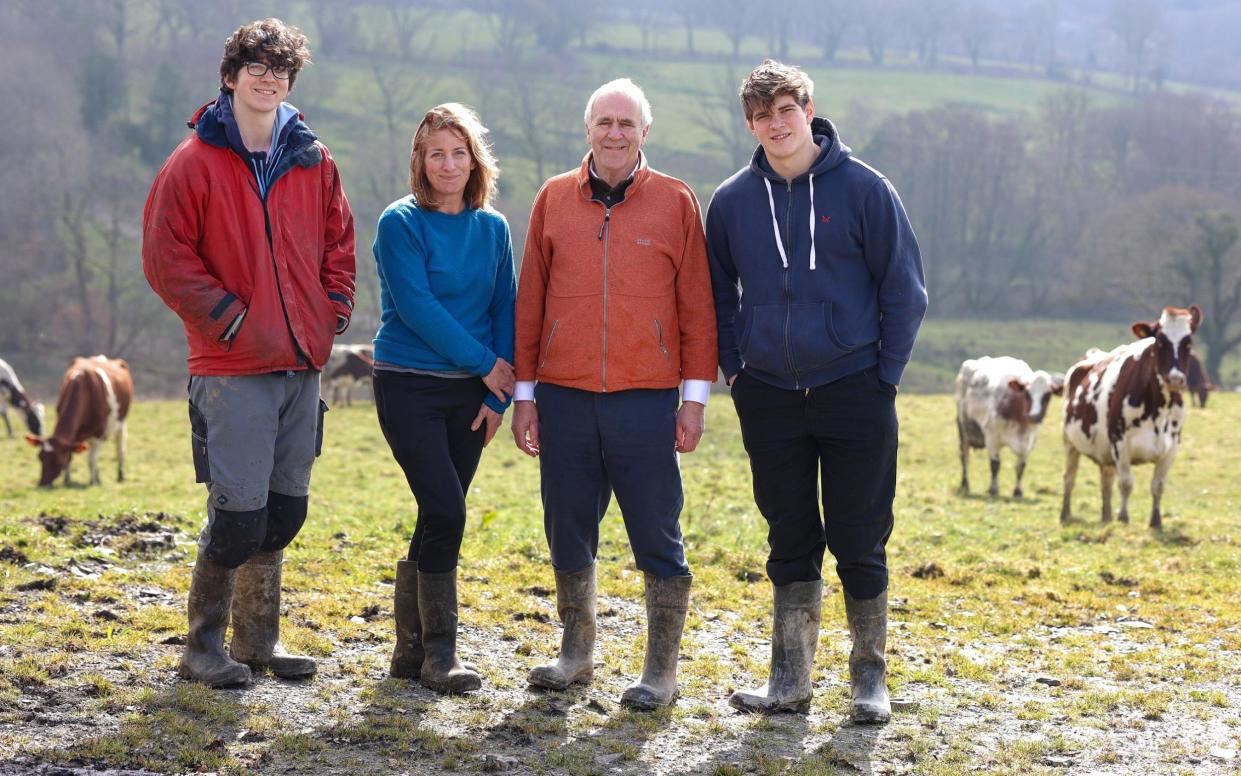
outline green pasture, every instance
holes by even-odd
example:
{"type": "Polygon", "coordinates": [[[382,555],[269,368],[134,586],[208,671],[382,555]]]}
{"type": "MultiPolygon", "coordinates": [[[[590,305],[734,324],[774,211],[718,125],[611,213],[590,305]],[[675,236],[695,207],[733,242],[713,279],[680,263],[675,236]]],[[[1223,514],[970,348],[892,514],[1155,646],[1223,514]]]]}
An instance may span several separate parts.
{"type": "MultiPolygon", "coordinates": [[[[652,719],[606,706],[566,711],[523,690],[525,671],[548,655],[559,636],[550,604],[552,576],[542,535],[536,463],[517,454],[506,427],[487,451],[472,491],[462,562],[462,650],[486,642],[497,656],[479,661],[492,694],[447,700],[384,678],[391,641],[391,580],[413,525],[413,503],[365,401],[328,413],[325,455],[316,468],[309,524],[287,553],[285,642],[326,659],[348,653],[307,690],[317,723],[294,734],[279,707],[240,693],[216,694],[174,678],[179,647],[160,643],[185,631],[182,611],[205,494],[192,480],[184,403],[141,401],[132,409],[127,480],[116,484],[112,448],[102,454],[103,485],[36,489],[35,453],[19,439],[0,441],[0,760],[16,755],[172,771],[192,770],[317,772],[324,759],[415,754],[450,770],[475,755],[478,741],[520,717],[527,762],[538,773],[645,773],[649,746],[662,734],[709,751],[703,773],[745,773],[846,774],[833,747],[780,749],[789,738],[839,737],[847,692],[839,586],[829,577],[811,720],[738,718],[724,705],[727,690],[764,674],[770,590],[763,576],[766,532],[751,500],[748,470],[730,400],[716,396],[702,448],[681,460],[687,495],[683,526],[696,584],[681,666],[682,701],[652,719]],[[32,707],[53,698],[63,719],[119,717],[117,734],[31,734],[32,707]],[[594,754],[623,752],[616,771],[591,765],[594,754]],[[453,720],[452,733],[436,732],[434,713],[453,720]],[[148,541],[163,529],[176,540],[148,541]]],[[[1121,767],[1134,755],[1114,730],[1159,732],[1170,720],[1187,720],[1236,745],[1241,735],[1241,643],[1235,605],[1240,598],[1241,398],[1227,393],[1189,414],[1183,447],[1164,496],[1164,532],[1147,529],[1149,466],[1139,470],[1130,524],[1100,525],[1097,471],[1083,464],[1070,525],[1059,525],[1061,448],[1056,427],[1057,405],[1026,473],[1025,499],[961,497],[951,397],[901,394],[902,450],[895,532],[890,543],[892,631],[889,647],[894,697],[916,701],[880,733],[867,757],[927,774],[1038,772],[1044,759],[1072,749],[1100,767],[1121,767]],[[1045,675],[1059,682],[1054,688],[1032,683],[1045,675]]],[[[642,578],[633,568],[617,514],[606,519],[600,548],[602,609],[637,620],[642,578]]],[[[595,697],[613,699],[642,664],[640,630],[599,645],[595,697]]],[[[1204,738],[1184,741],[1156,756],[1162,772],[1175,772],[1216,745],[1204,738]]],[[[985,491],[986,460],[975,453],[972,483],[985,491]]],[[[1000,491],[1012,490],[1012,462],[1006,453],[1000,491]]],[[[85,460],[77,460],[74,477],[85,480],[85,460]]]]}

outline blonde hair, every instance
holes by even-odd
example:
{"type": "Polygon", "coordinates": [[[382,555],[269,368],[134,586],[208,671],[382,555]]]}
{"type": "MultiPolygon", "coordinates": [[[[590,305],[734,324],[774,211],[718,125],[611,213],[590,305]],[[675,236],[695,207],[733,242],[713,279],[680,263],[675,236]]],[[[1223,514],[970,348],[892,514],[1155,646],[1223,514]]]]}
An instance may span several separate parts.
{"type": "Polygon", "coordinates": [[[499,169],[490,145],[486,139],[488,131],[473,109],[458,103],[445,103],[428,110],[412,137],[410,164],[410,189],[420,207],[435,210],[439,205],[425,172],[424,154],[428,139],[434,132],[444,129],[452,130],[465,141],[474,164],[464,192],[464,203],[467,208],[478,209],[489,207],[496,197],[499,169]]]}

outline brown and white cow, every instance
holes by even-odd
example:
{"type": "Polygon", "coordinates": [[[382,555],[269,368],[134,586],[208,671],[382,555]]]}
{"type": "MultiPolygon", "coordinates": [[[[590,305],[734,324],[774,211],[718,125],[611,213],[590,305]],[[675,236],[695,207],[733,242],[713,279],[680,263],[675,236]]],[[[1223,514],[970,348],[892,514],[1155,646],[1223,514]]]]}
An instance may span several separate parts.
{"type": "Polygon", "coordinates": [[[1219,390],[1219,386],[1211,383],[1205,370],[1197,356],[1191,353],[1186,373],[1188,390],[1192,401],[1204,409],[1209,396],[1209,392],[1213,390],[1219,390]]]}
{"type": "Polygon", "coordinates": [[[342,397],[346,406],[351,406],[351,391],[354,384],[370,383],[374,364],[374,348],[368,345],[357,345],[335,344],[332,349],[331,355],[323,370],[323,377],[327,382],[332,406],[340,406],[342,397]]]}
{"type": "Polygon", "coordinates": [[[1202,311],[1194,304],[1187,309],[1166,307],[1156,322],[1136,322],[1131,329],[1139,339],[1106,353],[1093,348],[1068,371],[1064,421],[1064,436],[1066,455],[1061,523],[1071,518],[1071,495],[1082,453],[1101,466],[1102,522],[1110,522],[1112,482],[1119,478],[1120,503],[1119,520],[1128,522],[1128,503],[1134,484],[1132,465],[1153,462],[1151,528],[1161,527],[1160,505],[1166,478],[1178,450],[1186,412],[1181,392],[1187,389],[1187,372],[1193,335],[1202,320],[1202,311]]]}
{"type": "Polygon", "coordinates": [[[90,484],[99,484],[98,451],[100,442],[110,437],[116,438],[118,461],[118,481],[123,481],[126,434],[126,420],[133,396],[133,387],[128,365],[125,361],[100,355],[90,358],[76,357],[61,381],[57,405],[57,423],[50,437],[42,438],[30,434],[25,439],[38,448],[41,465],[40,486],[48,488],[63,470],[65,485],[70,482],[69,469],[72,453],[89,450],[90,484]]]}
{"type": "Polygon", "coordinates": [[[1022,497],[1022,479],[1027,459],[1035,444],[1052,395],[1063,391],[1063,377],[1042,370],[1034,371],[1024,360],[1008,357],[987,357],[963,361],[955,383],[955,392],[962,473],[961,489],[964,494],[969,492],[968,464],[970,448],[986,449],[990,463],[991,479],[988,494],[993,497],[997,496],[1001,446],[1007,445],[1017,456],[1014,497],[1022,497]]]}

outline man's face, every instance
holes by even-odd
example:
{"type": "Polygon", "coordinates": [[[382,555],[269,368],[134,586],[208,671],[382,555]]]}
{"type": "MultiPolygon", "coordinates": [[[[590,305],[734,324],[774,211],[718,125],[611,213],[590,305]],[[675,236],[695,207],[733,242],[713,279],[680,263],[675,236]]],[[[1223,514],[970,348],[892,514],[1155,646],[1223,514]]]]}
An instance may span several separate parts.
{"type": "Polygon", "coordinates": [[[775,160],[793,158],[813,142],[810,124],[815,108],[811,99],[803,109],[792,95],[783,94],[776,97],[771,106],[757,109],[748,122],[749,129],[762,146],[768,158],[775,160]]]}
{"type": "Polygon", "coordinates": [[[643,126],[640,106],[629,96],[618,93],[602,95],[594,102],[590,123],[587,129],[587,139],[592,149],[592,157],[596,170],[606,178],[610,172],[614,175],[627,175],[636,165],[639,153],[649,130],[649,126],[643,126]]]}
{"type": "Polygon", "coordinates": [[[234,91],[234,105],[240,104],[243,109],[256,113],[270,113],[276,110],[288,95],[290,82],[288,78],[277,79],[270,68],[262,75],[257,77],[250,74],[248,64],[242,66],[234,77],[224,82],[234,91]]]}

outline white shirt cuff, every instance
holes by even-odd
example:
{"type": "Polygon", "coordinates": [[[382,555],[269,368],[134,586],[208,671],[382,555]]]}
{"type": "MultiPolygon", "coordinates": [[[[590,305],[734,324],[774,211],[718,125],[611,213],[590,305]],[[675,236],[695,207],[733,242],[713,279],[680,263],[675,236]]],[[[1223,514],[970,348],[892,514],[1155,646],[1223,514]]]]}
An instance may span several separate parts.
{"type": "Polygon", "coordinates": [[[516,381],[515,390],[513,397],[513,401],[530,401],[534,400],[534,388],[537,381],[516,381]]]}
{"type": "Polygon", "coordinates": [[[691,379],[687,379],[683,381],[682,390],[682,401],[694,401],[706,406],[708,402],[710,393],[710,382],[705,380],[691,379]]]}

